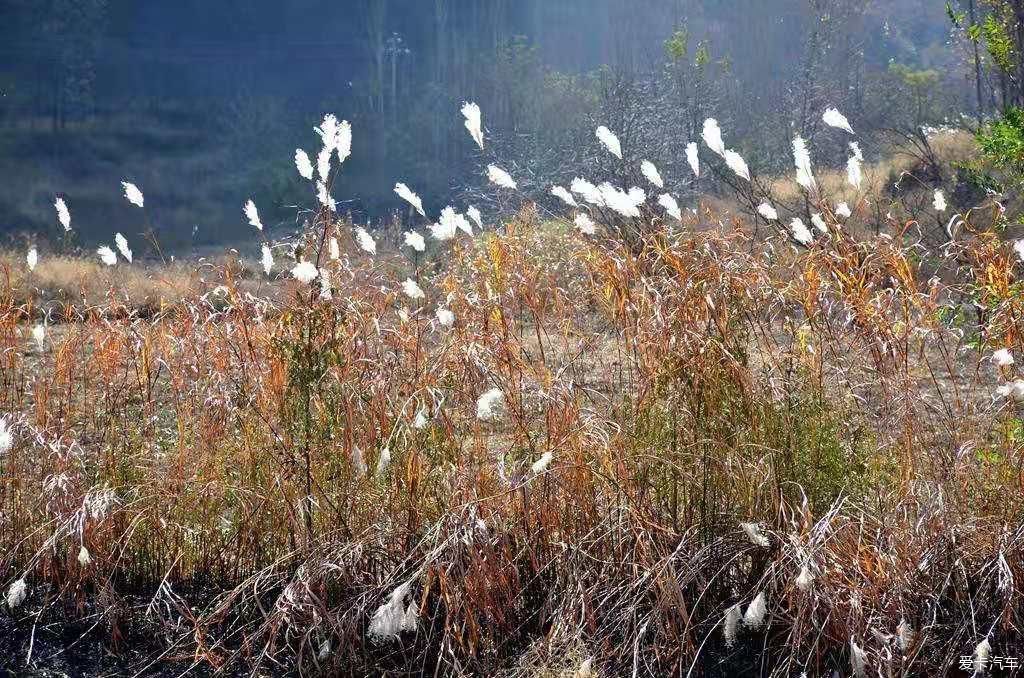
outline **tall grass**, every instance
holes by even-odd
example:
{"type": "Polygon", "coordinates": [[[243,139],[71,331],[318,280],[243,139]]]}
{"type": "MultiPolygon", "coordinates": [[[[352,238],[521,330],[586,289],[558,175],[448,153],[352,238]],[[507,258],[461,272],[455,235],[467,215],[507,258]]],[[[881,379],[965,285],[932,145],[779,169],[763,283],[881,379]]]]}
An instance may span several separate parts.
{"type": "Polygon", "coordinates": [[[0,402],[14,442],[0,458],[0,568],[6,588],[23,579],[28,596],[10,609],[12,663],[43,659],[31,645],[41,620],[86,620],[115,649],[130,632],[156,638],[155,662],[182,662],[201,671],[247,667],[283,673],[370,675],[825,675],[832,672],[928,676],[952,670],[986,638],[997,655],[1020,654],[1024,536],[1020,498],[1023,428],[1015,402],[995,395],[1017,372],[988,360],[995,347],[1021,351],[1020,261],[993,233],[971,232],[923,260],[918,243],[901,237],[853,236],[830,219],[830,235],[809,248],[752,240],[743,224],[725,225],[708,211],[670,230],[649,229],[630,241],[571,233],[525,210],[497,231],[436,244],[432,259],[398,257],[399,236],[375,258],[358,249],[353,230],[324,207],[312,216],[300,255],[330,272],[332,299],[285,275],[256,287],[230,265],[203,275],[221,285],[216,296],[188,290],[145,314],[125,312],[124,277],[101,271],[108,298],[81,302],[67,324],[51,323],[41,352],[29,332],[39,316],[37,278],[8,275],[0,298],[0,402]],[[492,415],[480,418],[479,397],[494,388],[492,415]],[[402,293],[406,277],[426,290],[425,300],[402,293]],[[439,307],[454,313],[454,325],[438,321],[439,307]],[[341,242],[338,260],[328,254],[331,237],[341,242]]]}

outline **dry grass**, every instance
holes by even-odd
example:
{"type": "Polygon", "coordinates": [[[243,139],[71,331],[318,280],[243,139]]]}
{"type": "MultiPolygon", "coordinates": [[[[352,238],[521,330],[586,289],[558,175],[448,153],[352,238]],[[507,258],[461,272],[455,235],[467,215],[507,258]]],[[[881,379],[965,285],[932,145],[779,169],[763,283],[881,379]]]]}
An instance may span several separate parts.
{"type": "MultiPolygon", "coordinates": [[[[527,218],[507,225],[505,234],[455,243],[421,281],[428,299],[414,303],[402,295],[393,259],[382,262],[349,249],[330,269],[339,293],[329,302],[294,281],[280,280],[258,297],[234,285],[230,266],[218,272],[227,290],[218,306],[189,292],[151,318],[111,314],[108,300],[86,308],[82,321],[50,335],[42,352],[33,349],[27,323],[31,309],[9,288],[0,316],[0,397],[16,442],[0,459],[0,562],[6,584],[25,577],[29,599],[13,610],[7,650],[23,663],[37,619],[83,618],[103,629],[112,647],[129,631],[160,639],[163,661],[188,656],[201,671],[242,665],[303,673],[495,675],[674,675],[696,665],[705,676],[848,672],[851,637],[865,651],[869,666],[901,675],[933,674],[954,665],[986,635],[1002,656],[1018,652],[1024,551],[1020,502],[1022,426],[1016,410],[989,396],[1001,378],[987,359],[990,346],[1022,347],[1019,266],[991,236],[971,239],[945,253],[955,284],[922,281],[909,244],[839,235],[807,252],[770,255],[737,231],[690,223],[680,239],[651,236],[638,248],[551,232],[527,218]],[[367,635],[375,611],[405,582],[419,617],[393,639],[367,635]],[[722,623],[730,606],[746,607],[757,593],[766,594],[767,619],[727,644],[722,623]],[[505,406],[493,421],[477,418],[477,397],[492,386],[504,393],[505,406]],[[956,314],[964,298],[980,299],[989,311],[981,326],[956,314]],[[739,522],[758,522],[766,545],[751,543],[739,522]],[[441,305],[457,314],[449,330],[433,316],[441,305]],[[803,566],[814,575],[810,588],[795,584],[803,566]],[[902,644],[894,634],[902,621],[914,632],[902,644]],[[83,544],[92,561],[77,562],[83,544]]],[[[75,289],[94,275],[96,299],[167,294],[162,272],[97,271],[88,263],[43,258],[36,276],[75,289]]],[[[311,232],[306,252],[323,240],[311,232]]]]}

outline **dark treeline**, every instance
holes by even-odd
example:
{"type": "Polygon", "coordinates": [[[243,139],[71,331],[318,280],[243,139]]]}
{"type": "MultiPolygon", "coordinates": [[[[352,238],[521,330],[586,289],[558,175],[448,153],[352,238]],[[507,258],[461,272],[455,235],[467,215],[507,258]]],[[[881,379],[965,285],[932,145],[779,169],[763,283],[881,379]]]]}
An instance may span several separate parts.
{"type": "Polygon", "coordinates": [[[440,0],[262,1],[0,0],[0,168],[15,179],[0,184],[0,227],[9,233],[45,228],[51,223],[53,194],[66,193],[80,233],[105,239],[129,215],[117,194],[121,178],[133,179],[145,190],[160,235],[170,246],[229,241],[246,230],[239,206],[251,196],[280,224],[294,220],[295,206],[310,201],[290,162],[296,146],[312,147],[311,127],[329,110],[354,123],[355,150],[333,192],[344,208],[377,219],[400,207],[390,188],[400,179],[421,192],[432,211],[482,183],[479,153],[465,135],[458,112],[462,100],[475,100],[483,109],[490,142],[485,155],[510,165],[528,188],[570,179],[582,162],[605,162],[594,153],[593,124],[607,124],[670,170],[683,164],[680,151],[708,114],[719,118],[730,142],[763,170],[784,166],[793,130],[813,137],[824,105],[839,105],[862,131],[918,124],[957,109],[974,89],[968,69],[948,45],[951,24],[937,0],[440,0]]]}

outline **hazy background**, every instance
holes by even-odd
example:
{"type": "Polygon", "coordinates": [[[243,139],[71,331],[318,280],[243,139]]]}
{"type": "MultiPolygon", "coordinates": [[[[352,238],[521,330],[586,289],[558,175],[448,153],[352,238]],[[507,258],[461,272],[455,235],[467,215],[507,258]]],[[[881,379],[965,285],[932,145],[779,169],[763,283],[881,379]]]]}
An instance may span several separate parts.
{"type": "Polygon", "coordinates": [[[499,159],[529,190],[572,178],[583,162],[608,162],[596,153],[593,126],[605,123],[660,164],[681,198],[708,189],[686,179],[681,150],[709,114],[720,119],[728,142],[761,171],[790,166],[789,143],[795,130],[814,138],[825,105],[840,106],[870,145],[873,132],[889,127],[913,127],[978,107],[973,86],[949,41],[951,25],[941,0],[316,0],[0,0],[0,232],[7,238],[56,233],[52,205],[55,194],[66,195],[81,240],[108,239],[114,229],[137,234],[149,225],[119,197],[121,179],[135,181],[146,194],[149,217],[163,245],[179,251],[206,244],[234,243],[249,233],[240,206],[255,197],[267,224],[294,225],[297,206],[312,199],[291,162],[296,147],[317,151],[311,128],[329,110],[354,123],[354,151],[333,191],[343,208],[368,221],[383,219],[402,207],[390,188],[404,180],[424,197],[429,213],[482,187],[480,161],[499,159]],[[481,104],[490,142],[484,156],[467,140],[458,108],[467,98],[481,104]]]}

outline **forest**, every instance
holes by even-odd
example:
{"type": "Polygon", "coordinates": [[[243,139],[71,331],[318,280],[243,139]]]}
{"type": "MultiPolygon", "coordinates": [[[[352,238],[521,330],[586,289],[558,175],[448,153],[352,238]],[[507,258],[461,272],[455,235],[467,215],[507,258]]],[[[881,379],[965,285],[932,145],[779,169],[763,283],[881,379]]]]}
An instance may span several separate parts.
{"type": "MultiPolygon", "coordinates": [[[[329,110],[349,119],[365,141],[354,148],[343,207],[362,220],[384,222],[400,209],[389,189],[398,180],[415,186],[433,207],[486,187],[481,168],[492,159],[529,169],[529,186],[568,181],[594,127],[604,123],[645,144],[645,151],[664,167],[683,167],[682,148],[695,138],[705,117],[716,116],[768,170],[783,169],[791,131],[810,137],[821,127],[816,112],[829,104],[843,109],[864,133],[940,122],[961,112],[994,111],[993,87],[976,98],[963,50],[949,47],[954,28],[938,0],[861,1],[857,0],[558,0],[374,0],[261,2],[185,0],[169,3],[122,0],[2,0],[0,9],[0,175],[0,230],[9,237],[47,231],[52,195],[66,193],[80,206],[82,235],[93,240],[122,215],[116,187],[126,177],[143,186],[159,184],[152,218],[164,248],[182,253],[235,241],[247,232],[236,208],[254,191],[268,196],[267,221],[293,227],[300,195],[290,181],[290,158],[302,139],[295,131],[313,126],[329,110]],[[458,108],[468,99],[488,110],[487,125],[495,141],[484,156],[459,143],[458,108]]],[[[679,185],[673,187],[692,198],[714,186],[679,185]]]]}

